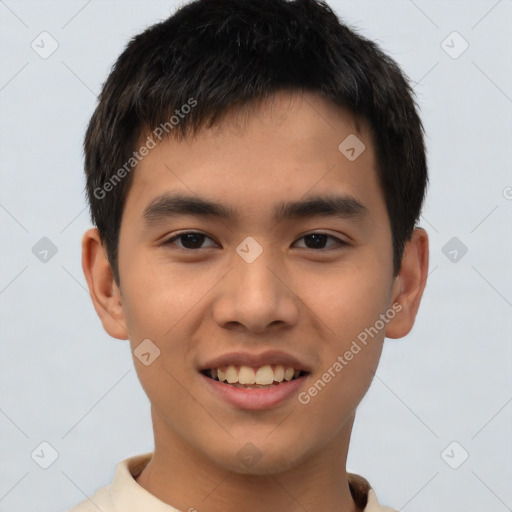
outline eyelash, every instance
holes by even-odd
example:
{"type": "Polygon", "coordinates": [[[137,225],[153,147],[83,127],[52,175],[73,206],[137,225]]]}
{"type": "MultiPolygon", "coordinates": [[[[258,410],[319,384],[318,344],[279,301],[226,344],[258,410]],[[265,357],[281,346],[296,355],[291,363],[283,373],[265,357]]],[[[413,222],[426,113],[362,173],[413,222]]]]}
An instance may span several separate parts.
{"type": "MultiPolygon", "coordinates": [[[[164,246],[173,245],[175,240],[179,239],[187,235],[193,234],[203,236],[212,240],[210,237],[203,233],[194,231],[186,231],[178,234],[164,241],[163,244],[164,246]]],[[[343,248],[349,245],[349,244],[338,238],[332,235],[326,233],[320,232],[313,232],[301,236],[298,240],[309,236],[316,235],[322,235],[332,239],[336,240],[338,246],[337,250],[343,248]]],[[[328,250],[333,250],[331,245],[331,248],[327,248],[317,249],[305,247],[304,249],[316,252],[324,252],[328,250]]],[[[185,251],[196,252],[201,249],[191,249],[178,246],[178,249],[185,251]]]]}

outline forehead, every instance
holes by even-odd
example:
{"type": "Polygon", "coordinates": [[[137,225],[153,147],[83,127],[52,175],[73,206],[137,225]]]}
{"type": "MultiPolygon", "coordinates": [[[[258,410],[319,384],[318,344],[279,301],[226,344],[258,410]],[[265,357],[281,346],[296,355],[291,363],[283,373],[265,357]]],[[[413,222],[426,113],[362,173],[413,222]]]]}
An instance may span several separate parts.
{"type": "Polygon", "coordinates": [[[282,92],[263,102],[252,104],[242,109],[229,111],[213,127],[200,129],[195,135],[179,140],[168,138],[159,142],[137,166],[124,208],[130,212],[135,211],[141,219],[149,204],[162,195],[180,193],[223,204],[241,218],[245,215],[262,216],[262,212],[275,213],[277,204],[282,208],[284,199],[295,200],[311,195],[318,197],[337,191],[371,208],[384,205],[375,168],[375,158],[370,133],[366,124],[332,103],[316,95],[282,92]]]}

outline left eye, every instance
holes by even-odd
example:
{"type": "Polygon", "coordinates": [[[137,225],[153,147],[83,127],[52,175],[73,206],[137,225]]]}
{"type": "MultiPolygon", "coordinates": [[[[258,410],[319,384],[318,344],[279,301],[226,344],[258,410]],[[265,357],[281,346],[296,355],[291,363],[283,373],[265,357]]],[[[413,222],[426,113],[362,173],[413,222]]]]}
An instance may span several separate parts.
{"type": "MultiPolygon", "coordinates": [[[[203,242],[206,239],[213,240],[203,233],[195,232],[186,232],[174,236],[164,242],[164,245],[170,245],[174,244],[175,240],[181,240],[182,244],[180,248],[188,250],[200,249],[203,242]]],[[[323,249],[328,238],[332,239],[336,242],[329,247],[337,245],[342,246],[348,245],[345,242],[331,235],[323,233],[310,233],[312,234],[303,235],[299,240],[304,239],[309,241],[310,243],[306,243],[306,249],[323,249]]]]}
{"type": "Polygon", "coordinates": [[[307,239],[311,241],[311,247],[305,247],[308,249],[322,249],[325,247],[319,247],[324,245],[324,243],[330,238],[336,242],[329,247],[338,245],[339,246],[344,246],[348,244],[339,239],[331,235],[323,233],[312,233],[303,236],[298,239],[307,239]]]}

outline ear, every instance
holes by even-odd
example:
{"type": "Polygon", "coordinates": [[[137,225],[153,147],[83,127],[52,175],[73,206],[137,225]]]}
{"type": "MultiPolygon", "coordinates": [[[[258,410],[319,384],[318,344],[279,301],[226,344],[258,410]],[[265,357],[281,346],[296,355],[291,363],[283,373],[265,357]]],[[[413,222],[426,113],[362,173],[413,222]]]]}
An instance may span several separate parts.
{"type": "Polygon", "coordinates": [[[95,227],[87,231],[83,236],[82,241],[82,267],[88,286],[94,307],[99,317],[106,332],[111,336],[118,339],[128,339],[128,335],[125,322],[121,293],[115,282],[111,268],[109,263],[98,231],[95,227]]]}
{"type": "Polygon", "coordinates": [[[391,319],[387,325],[385,336],[389,338],[400,338],[408,334],[413,327],[425,286],[428,273],[429,255],[428,235],[424,229],[420,228],[416,228],[405,247],[400,272],[395,278],[393,289],[393,304],[398,304],[402,307],[392,320],[391,319]]]}

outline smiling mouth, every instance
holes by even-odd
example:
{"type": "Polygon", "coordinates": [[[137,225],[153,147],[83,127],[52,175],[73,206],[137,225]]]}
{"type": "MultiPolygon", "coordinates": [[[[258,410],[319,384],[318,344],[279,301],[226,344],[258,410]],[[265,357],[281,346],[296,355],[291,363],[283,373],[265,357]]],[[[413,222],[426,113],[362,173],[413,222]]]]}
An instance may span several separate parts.
{"type": "Polygon", "coordinates": [[[281,365],[267,365],[259,367],[229,365],[227,366],[202,370],[202,374],[216,381],[235,387],[247,389],[264,389],[277,386],[282,383],[291,382],[309,374],[305,371],[281,365]]]}

